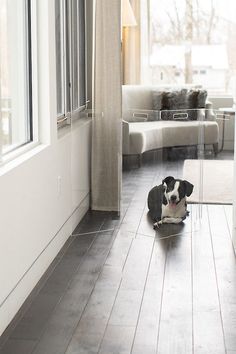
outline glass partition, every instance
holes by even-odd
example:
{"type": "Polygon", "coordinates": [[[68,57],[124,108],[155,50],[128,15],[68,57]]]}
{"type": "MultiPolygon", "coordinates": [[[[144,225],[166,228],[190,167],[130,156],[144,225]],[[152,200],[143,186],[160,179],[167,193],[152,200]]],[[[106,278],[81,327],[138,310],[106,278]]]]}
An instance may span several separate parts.
{"type": "MultiPolygon", "coordinates": [[[[171,176],[177,179],[186,180],[194,185],[193,192],[187,198],[187,210],[190,211],[189,216],[182,223],[183,230],[187,230],[191,219],[191,227],[198,228],[200,224],[203,204],[228,204],[232,203],[230,192],[224,193],[224,186],[220,182],[224,177],[226,168],[230,174],[229,189],[232,188],[233,172],[234,140],[234,110],[193,109],[179,110],[150,110],[134,108],[123,112],[123,187],[130,183],[136,184],[137,176],[142,176],[140,184],[136,187],[138,191],[142,191],[142,204],[145,209],[138,229],[140,233],[152,233],[152,221],[149,217],[147,202],[148,194],[153,187],[161,184],[166,177],[171,176]]],[[[170,228],[178,230],[180,226],[169,225],[170,228]]]]}

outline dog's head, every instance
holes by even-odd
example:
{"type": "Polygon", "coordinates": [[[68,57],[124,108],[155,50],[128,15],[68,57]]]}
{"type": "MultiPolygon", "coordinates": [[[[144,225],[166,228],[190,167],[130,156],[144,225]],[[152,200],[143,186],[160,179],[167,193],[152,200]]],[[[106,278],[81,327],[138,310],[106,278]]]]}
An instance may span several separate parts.
{"type": "Polygon", "coordinates": [[[162,182],[162,184],[164,188],[164,194],[168,204],[170,204],[170,206],[174,207],[184,198],[191,195],[194,187],[191,183],[185,180],[176,179],[171,176],[167,176],[162,182]]]}

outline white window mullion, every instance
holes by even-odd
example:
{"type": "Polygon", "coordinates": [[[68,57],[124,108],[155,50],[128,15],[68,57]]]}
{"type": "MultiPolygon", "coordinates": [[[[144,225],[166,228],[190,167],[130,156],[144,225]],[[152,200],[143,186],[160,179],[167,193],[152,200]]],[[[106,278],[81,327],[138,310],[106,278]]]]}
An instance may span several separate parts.
{"type": "Polygon", "coordinates": [[[67,82],[67,68],[66,61],[67,63],[66,54],[66,4],[65,0],[61,0],[62,8],[62,16],[61,16],[63,23],[62,27],[63,39],[62,44],[63,42],[63,47],[62,51],[63,53],[62,68],[63,74],[62,78],[63,78],[62,82],[64,83],[62,92],[63,92],[64,111],[64,115],[66,116],[67,110],[67,96],[66,92],[67,82]]]}
{"type": "Polygon", "coordinates": [[[65,96],[65,1],[63,0],[57,0],[60,1],[60,25],[61,31],[60,29],[61,47],[61,52],[57,54],[61,55],[61,64],[60,68],[61,72],[61,82],[57,84],[60,84],[62,100],[62,111],[63,115],[64,115],[66,107],[65,96]]]}
{"type": "MultiPolygon", "coordinates": [[[[1,91],[1,84],[0,87],[0,166],[2,162],[2,145],[3,139],[2,124],[2,106],[1,91]]],[[[0,63],[0,68],[1,66],[1,61],[0,63]]]]}
{"type": "Polygon", "coordinates": [[[87,42],[87,10],[86,12],[87,8],[86,1],[85,2],[84,10],[85,26],[85,92],[86,100],[85,107],[87,110],[88,102],[88,83],[87,78],[88,80],[87,73],[87,64],[88,56],[87,58],[88,53],[87,42]]]}
{"type": "MultiPolygon", "coordinates": [[[[2,150],[3,138],[3,134],[2,127],[3,129],[2,120],[2,104],[1,87],[1,81],[0,84],[0,166],[2,162],[2,150]]],[[[2,66],[1,63],[1,52],[0,54],[0,77],[1,75],[2,66]]],[[[2,40],[1,35],[2,34],[1,27],[0,28],[0,44],[2,40]]]]}
{"type": "Polygon", "coordinates": [[[68,32],[68,43],[69,55],[67,65],[68,65],[67,72],[68,76],[67,81],[67,89],[68,105],[67,109],[68,113],[67,114],[69,119],[71,119],[73,107],[72,105],[73,103],[72,80],[73,66],[73,58],[72,39],[72,5],[71,0],[70,1],[68,0],[67,28],[68,32]]]}
{"type": "Polygon", "coordinates": [[[32,130],[33,135],[32,139],[35,143],[39,141],[39,127],[38,118],[39,120],[38,109],[38,39],[37,16],[37,0],[31,0],[31,54],[32,66],[31,64],[32,86],[32,116],[33,132],[32,130]]]}
{"type": "MultiPolygon", "coordinates": [[[[62,39],[59,44],[57,36],[57,73],[58,73],[60,60],[58,56],[61,56],[61,63],[63,75],[58,74],[57,86],[57,99],[60,99],[59,85],[61,81],[62,91],[62,98],[64,107],[64,111],[62,112],[57,111],[58,115],[58,127],[63,126],[59,123],[70,123],[70,118],[79,118],[79,112],[87,106],[85,101],[81,107],[81,98],[84,92],[87,98],[87,87],[79,87],[82,85],[86,85],[86,66],[83,55],[85,55],[85,62],[86,60],[86,53],[83,52],[81,57],[80,49],[86,51],[83,35],[85,36],[84,30],[85,13],[85,8],[83,0],[81,0],[81,5],[78,0],[61,0],[60,14],[58,14],[58,6],[56,9],[57,18],[60,17],[63,22],[61,25],[62,39]],[[82,8],[84,13],[80,13],[82,8]]],[[[58,27],[56,29],[56,33],[58,37],[59,28],[58,27]]],[[[59,109],[60,105],[60,101],[58,101],[57,108],[59,109]]],[[[59,26],[59,20],[56,25],[59,26]]]]}

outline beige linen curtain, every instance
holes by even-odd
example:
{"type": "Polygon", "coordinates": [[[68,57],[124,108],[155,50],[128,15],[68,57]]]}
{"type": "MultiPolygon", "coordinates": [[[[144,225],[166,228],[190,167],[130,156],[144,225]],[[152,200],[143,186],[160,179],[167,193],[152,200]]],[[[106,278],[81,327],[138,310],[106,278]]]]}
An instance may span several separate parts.
{"type": "Polygon", "coordinates": [[[149,67],[149,58],[150,50],[149,46],[150,38],[150,21],[149,17],[150,11],[150,0],[129,0],[137,23],[137,26],[123,28],[123,39],[122,44],[125,51],[123,67],[124,74],[123,75],[123,84],[131,85],[140,84],[150,84],[151,80],[151,71],[149,67]]]}
{"type": "Polygon", "coordinates": [[[93,110],[92,135],[92,166],[91,191],[92,201],[91,206],[93,210],[119,211],[120,207],[121,179],[121,126],[122,122],[121,115],[121,25],[120,20],[121,4],[121,0],[95,0],[94,5],[94,58],[93,63],[94,67],[93,74],[93,110]]]}
{"type": "Polygon", "coordinates": [[[140,0],[129,0],[138,26],[123,28],[123,48],[125,51],[124,61],[124,65],[123,69],[124,71],[123,78],[123,84],[140,84],[140,76],[141,72],[140,68],[141,62],[141,46],[140,40],[141,42],[140,27],[140,0]]]}

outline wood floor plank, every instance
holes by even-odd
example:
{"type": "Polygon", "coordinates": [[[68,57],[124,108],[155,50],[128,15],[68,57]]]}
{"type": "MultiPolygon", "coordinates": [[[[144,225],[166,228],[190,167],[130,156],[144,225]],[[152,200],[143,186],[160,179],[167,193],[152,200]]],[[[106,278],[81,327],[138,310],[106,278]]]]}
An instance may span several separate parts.
{"type": "Polygon", "coordinates": [[[192,353],[192,295],[191,272],[191,237],[174,237],[169,240],[169,245],[167,253],[167,258],[165,274],[163,295],[160,326],[158,338],[158,347],[157,353],[164,354],[188,354],[192,353]]]}
{"type": "Polygon", "coordinates": [[[147,236],[155,237],[156,232],[153,228],[153,223],[151,219],[148,214],[148,211],[147,202],[141,219],[141,220],[140,224],[138,228],[137,233],[144,235],[149,235],[147,236]]]}
{"type": "Polygon", "coordinates": [[[212,251],[211,238],[208,220],[207,207],[203,205],[202,224],[202,230],[192,233],[193,279],[193,324],[194,354],[220,354],[225,353],[224,336],[221,320],[221,311],[219,303],[217,282],[216,278],[214,262],[214,256],[212,251]]]}
{"type": "Polygon", "coordinates": [[[116,295],[122,279],[122,270],[135,234],[118,232],[115,240],[110,251],[103,268],[96,283],[93,293],[84,311],[80,321],[74,333],[66,352],[66,354],[79,353],[97,353],[101,344],[108,321],[112,310],[116,295]]]}
{"type": "MultiPolygon", "coordinates": [[[[95,287],[92,295],[84,311],[80,321],[74,333],[65,354],[70,354],[80,352],[86,348],[92,350],[87,353],[97,352],[103,337],[104,332],[112,309],[116,295],[117,291],[116,287],[103,289],[95,287]]],[[[117,287],[118,289],[119,284],[118,282],[117,287]]]]}
{"type": "Polygon", "coordinates": [[[120,326],[136,326],[140,308],[143,293],[142,290],[120,290],[116,299],[109,321],[109,325],[120,326]]]}
{"type": "Polygon", "coordinates": [[[130,248],[133,240],[135,236],[135,233],[128,232],[124,233],[118,232],[114,243],[112,247],[106,260],[105,265],[112,267],[123,269],[130,248]]]}
{"type": "Polygon", "coordinates": [[[119,326],[109,325],[106,332],[99,351],[99,354],[110,354],[114,353],[125,354],[130,354],[133,338],[135,330],[135,326],[119,326]]]}
{"type": "Polygon", "coordinates": [[[236,261],[231,239],[227,226],[227,222],[223,208],[223,206],[208,206],[208,210],[211,230],[212,244],[214,254],[219,296],[221,308],[223,325],[225,338],[225,343],[227,351],[232,351],[236,350],[236,293],[236,261]]]}
{"type": "Polygon", "coordinates": [[[154,243],[154,239],[147,237],[140,236],[134,239],[131,246],[126,262],[124,266],[121,286],[121,290],[141,290],[143,291],[145,284],[146,279],[149,265],[151,259],[152,251],[154,243]]]}
{"type": "Polygon", "coordinates": [[[73,232],[73,234],[80,234],[92,232],[95,232],[99,230],[104,222],[106,217],[106,213],[102,211],[89,211],[84,217],[77,227],[75,229],[73,232]]]}
{"type": "Polygon", "coordinates": [[[34,353],[39,354],[64,354],[87,303],[93,290],[94,286],[108,254],[111,246],[113,235],[105,233],[98,236],[89,250],[87,256],[82,263],[64,296],[59,303],[53,313],[37,346],[34,353]]]}
{"type": "Polygon", "coordinates": [[[72,340],[70,342],[65,354],[97,354],[99,350],[103,337],[106,327],[106,321],[103,321],[94,319],[91,323],[91,321],[82,320],[76,331],[73,336],[72,340]]]}
{"type": "Polygon", "coordinates": [[[140,313],[132,349],[132,354],[156,354],[157,344],[157,337],[159,325],[163,284],[166,260],[167,240],[160,240],[156,239],[150,265],[143,299],[140,313]]]}
{"type": "Polygon", "coordinates": [[[137,208],[128,210],[121,224],[121,228],[126,231],[128,232],[132,232],[136,233],[138,229],[141,217],[142,217],[143,213],[143,207],[141,208],[137,208]]]}
{"type": "Polygon", "coordinates": [[[56,266],[53,272],[49,277],[39,292],[37,296],[24,314],[21,320],[16,326],[11,334],[10,338],[19,339],[29,339],[34,340],[39,339],[46,325],[49,318],[63,294],[64,294],[70,282],[81,263],[84,256],[91,245],[96,235],[87,235],[78,238],[74,238],[61,260],[56,266]]]}
{"type": "Polygon", "coordinates": [[[224,205],[224,209],[226,217],[228,224],[229,231],[231,235],[232,238],[233,219],[233,206],[231,205],[224,205]]]}
{"type": "Polygon", "coordinates": [[[11,339],[6,342],[6,343],[0,350],[0,354],[31,354],[37,342],[32,340],[15,339],[11,339]]]}

